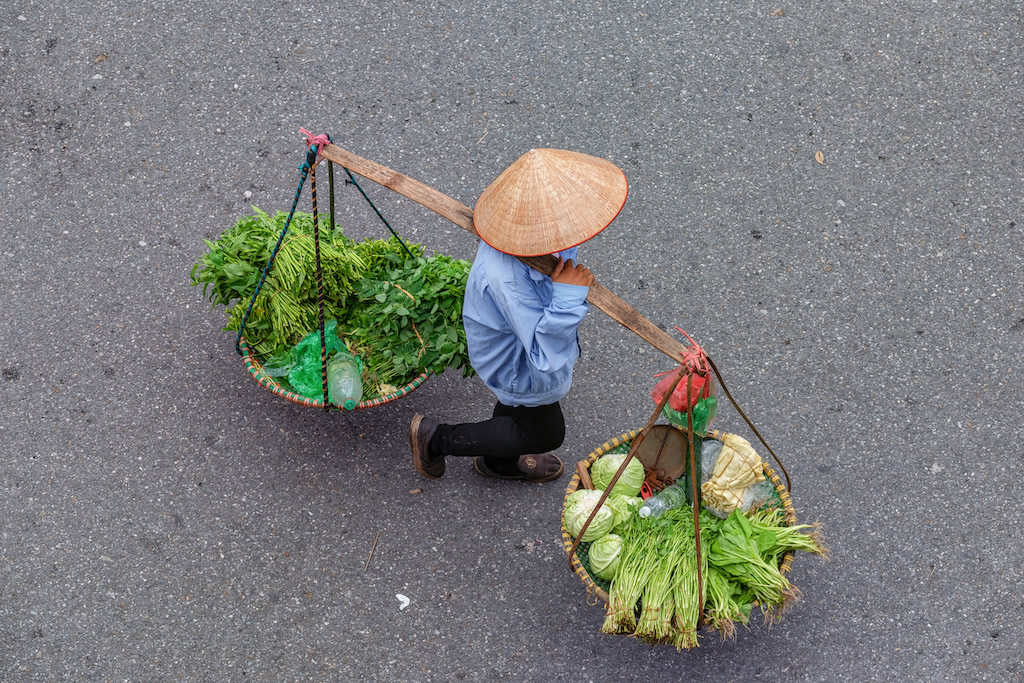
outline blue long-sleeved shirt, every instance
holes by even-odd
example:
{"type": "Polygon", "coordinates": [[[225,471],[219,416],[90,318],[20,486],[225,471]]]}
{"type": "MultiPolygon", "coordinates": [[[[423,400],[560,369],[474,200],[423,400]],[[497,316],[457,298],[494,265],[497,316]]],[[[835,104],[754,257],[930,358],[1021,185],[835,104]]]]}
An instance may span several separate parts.
{"type": "MultiPolygon", "coordinates": [[[[513,406],[537,406],[555,403],[567,394],[571,384],[573,367],[579,356],[577,329],[588,310],[586,299],[588,287],[555,282],[509,255],[503,253],[481,242],[467,281],[463,312],[469,355],[473,367],[502,404],[513,406]]],[[[575,260],[577,247],[561,252],[562,258],[575,260]]]]}

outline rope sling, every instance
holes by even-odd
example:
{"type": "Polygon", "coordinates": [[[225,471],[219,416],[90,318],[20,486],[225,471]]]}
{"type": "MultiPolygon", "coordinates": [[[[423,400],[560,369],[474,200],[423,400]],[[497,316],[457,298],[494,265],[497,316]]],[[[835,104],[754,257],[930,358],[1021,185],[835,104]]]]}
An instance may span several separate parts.
{"type": "MultiPolygon", "coordinates": [[[[298,169],[300,176],[298,184],[290,209],[279,237],[258,282],[240,324],[235,343],[236,352],[242,356],[250,373],[256,376],[260,384],[301,405],[321,407],[326,411],[342,408],[329,401],[327,348],[325,327],[323,274],[321,262],[320,229],[316,176],[316,168],[323,159],[320,151],[332,142],[329,134],[314,135],[301,127],[300,132],[305,136],[307,148],[305,159],[298,169]],[[275,260],[289,230],[307,178],[309,178],[312,207],[316,281],[321,360],[322,401],[311,400],[294,393],[284,391],[277,382],[262,373],[261,364],[255,359],[244,338],[245,328],[258,296],[274,265],[275,260]]],[[[398,234],[362,188],[348,169],[343,167],[349,177],[344,183],[353,185],[370,206],[381,221],[398,241],[410,258],[416,258],[405,241],[398,234]]],[[[424,373],[394,394],[358,404],[357,408],[379,405],[404,395],[419,386],[428,375],[424,373]]],[[[327,159],[329,204],[329,225],[332,232],[336,229],[335,214],[335,187],[333,162],[327,159]]]]}

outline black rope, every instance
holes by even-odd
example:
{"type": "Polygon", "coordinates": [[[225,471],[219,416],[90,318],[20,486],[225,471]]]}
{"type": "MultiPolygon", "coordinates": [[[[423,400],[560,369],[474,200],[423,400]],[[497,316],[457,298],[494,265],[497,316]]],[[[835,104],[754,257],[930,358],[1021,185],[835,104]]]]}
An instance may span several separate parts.
{"type": "Polygon", "coordinates": [[[405,250],[411,258],[415,258],[414,255],[401,237],[399,236],[366,194],[348,169],[343,167],[347,174],[349,179],[345,182],[353,184],[371,206],[377,215],[395,238],[399,240],[405,250]]]}
{"type": "Polygon", "coordinates": [[[317,157],[317,150],[315,146],[311,146],[307,151],[305,162],[299,167],[300,179],[290,210],[279,238],[266,265],[241,322],[236,339],[236,351],[241,355],[241,342],[246,324],[261,289],[271,270],[284,239],[288,231],[298,203],[304,183],[317,157]]]}
{"type": "Polygon", "coordinates": [[[333,234],[336,228],[335,217],[335,191],[333,163],[328,160],[327,163],[328,169],[329,191],[329,208],[330,228],[333,234]]]}

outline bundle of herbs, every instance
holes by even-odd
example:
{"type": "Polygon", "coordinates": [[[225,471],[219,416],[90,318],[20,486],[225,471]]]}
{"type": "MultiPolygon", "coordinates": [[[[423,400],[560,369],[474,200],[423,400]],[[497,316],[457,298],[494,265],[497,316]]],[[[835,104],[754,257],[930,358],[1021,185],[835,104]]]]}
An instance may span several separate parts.
{"type": "MultiPolygon", "coordinates": [[[[372,398],[392,392],[424,372],[437,374],[450,367],[461,368],[466,376],[472,374],[461,319],[462,302],[470,263],[440,254],[425,256],[421,245],[409,244],[408,249],[397,239],[353,241],[337,226],[332,230],[325,216],[321,218],[319,232],[325,320],[337,320],[339,333],[350,351],[362,357],[364,398],[372,398]]],[[[251,349],[263,360],[287,354],[302,338],[319,327],[312,214],[295,212],[272,268],[254,302],[245,326],[245,338],[251,349]]],[[[275,248],[288,215],[282,211],[271,216],[253,206],[253,214],[241,218],[215,241],[204,240],[208,248],[191,269],[191,283],[202,286],[203,295],[215,306],[225,305],[227,318],[226,330],[238,331],[263,272],[275,248]]]]}
{"type": "Polygon", "coordinates": [[[367,369],[378,384],[400,384],[422,372],[438,374],[448,367],[461,368],[466,376],[472,374],[462,320],[462,306],[466,282],[471,265],[468,261],[452,259],[440,254],[410,259],[407,254],[384,253],[374,277],[365,277],[355,289],[353,304],[344,325],[350,350],[364,357],[367,369]]]}
{"type": "Polygon", "coordinates": [[[736,511],[723,521],[702,509],[700,515],[702,553],[699,584],[692,508],[686,506],[669,510],[659,517],[631,517],[624,526],[622,558],[608,589],[609,600],[602,632],[630,635],[652,643],[672,644],[679,650],[697,647],[700,621],[725,637],[733,637],[736,623],[747,624],[753,605],[760,604],[768,623],[775,621],[799,593],[778,568],[784,554],[795,549],[823,556],[827,555],[817,524],[786,526],[781,509],[765,508],[746,514],[736,511]]]}

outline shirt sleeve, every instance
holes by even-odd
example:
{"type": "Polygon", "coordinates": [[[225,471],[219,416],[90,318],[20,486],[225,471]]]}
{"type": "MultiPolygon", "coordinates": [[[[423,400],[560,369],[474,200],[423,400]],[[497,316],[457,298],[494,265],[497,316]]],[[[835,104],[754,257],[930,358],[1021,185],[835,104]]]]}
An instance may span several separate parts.
{"type": "Polygon", "coordinates": [[[551,303],[546,306],[541,303],[536,289],[528,279],[517,278],[501,287],[499,304],[514,333],[527,352],[530,363],[538,370],[544,372],[554,372],[573,365],[578,358],[577,331],[589,308],[586,299],[589,287],[553,282],[553,293],[551,303]]]}

